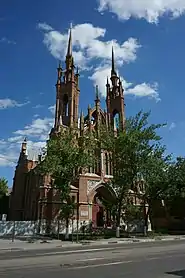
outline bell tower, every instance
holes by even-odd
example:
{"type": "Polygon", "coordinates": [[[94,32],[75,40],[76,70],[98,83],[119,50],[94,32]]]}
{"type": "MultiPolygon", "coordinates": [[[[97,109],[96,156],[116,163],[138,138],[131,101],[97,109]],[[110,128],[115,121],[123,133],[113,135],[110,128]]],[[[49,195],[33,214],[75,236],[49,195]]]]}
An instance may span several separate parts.
{"type": "Polygon", "coordinates": [[[114,50],[112,46],[112,62],[111,75],[110,79],[111,83],[110,85],[108,78],[107,79],[106,90],[107,94],[106,98],[107,110],[108,123],[109,127],[113,127],[114,130],[117,130],[118,128],[122,130],[124,129],[125,119],[124,97],[124,93],[123,95],[124,90],[122,86],[122,83],[116,72],[115,67],[114,50]]]}
{"type": "Polygon", "coordinates": [[[58,130],[60,125],[62,125],[77,128],[78,124],[78,117],[79,95],[80,91],[79,86],[79,76],[78,67],[75,74],[74,60],[72,53],[72,27],[70,27],[66,58],[65,63],[65,70],[63,70],[60,63],[57,70],[58,73],[56,87],[56,104],[55,121],[54,130],[58,130]]]}

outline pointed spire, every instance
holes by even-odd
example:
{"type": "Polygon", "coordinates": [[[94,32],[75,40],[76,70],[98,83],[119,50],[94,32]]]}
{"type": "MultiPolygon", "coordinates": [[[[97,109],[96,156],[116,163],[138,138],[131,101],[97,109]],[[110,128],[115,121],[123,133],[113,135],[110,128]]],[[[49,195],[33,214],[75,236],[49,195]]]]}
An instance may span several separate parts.
{"type": "Polygon", "coordinates": [[[110,86],[108,77],[107,75],[107,80],[106,87],[110,86]]]}
{"type": "Polygon", "coordinates": [[[119,86],[122,87],[122,82],[120,76],[119,79],[119,86]]]}
{"type": "Polygon", "coordinates": [[[112,44],[112,69],[113,73],[115,70],[114,57],[114,49],[112,44]]]}
{"type": "Polygon", "coordinates": [[[80,126],[81,128],[84,121],[84,117],[83,112],[81,109],[80,120],[80,126]]]}
{"type": "Polygon", "coordinates": [[[58,74],[57,79],[57,85],[61,83],[62,71],[61,65],[61,61],[59,59],[59,62],[57,70],[58,74]]]}
{"type": "Polygon", "coordinates": [[[79,67],[77,65],[76,70],[76,75],[79,76],[79,67]]]}
{"type": "Polygon", "coordinates": [[[67,56],[72,56],[72,23],[71,23],[69,31],[69,33],[68,46],[67,51],[67,56]]]}
{"type": "Polygon", "coordinates": [[[112,44],[112,63],[111,76],[116,75],[117,76],[115,69],[115,63],[114,52],[114,48],[112,44]]]}
{"type": "Polygon", "coordinates": [[[83,118],[83,111],[81,109],[80,117],[83,118]]]}
{"type": "Polygon", "coordinates": [[[26,154],[27,150],[27,138],[25,137],[22,143],[21,153],[26,154]]]}
{"type": "Polygon", "coordinates": [[[99,100],[99,94],[98,85],[96,85],[95,90],[96,100],[99,100]]]}
{"type": "Polygon", "coordinates": [[[42,148],[39,148],[38,159],[39,164],[42,160],[42,156],[43,152],[42,153],[42,148]]]}

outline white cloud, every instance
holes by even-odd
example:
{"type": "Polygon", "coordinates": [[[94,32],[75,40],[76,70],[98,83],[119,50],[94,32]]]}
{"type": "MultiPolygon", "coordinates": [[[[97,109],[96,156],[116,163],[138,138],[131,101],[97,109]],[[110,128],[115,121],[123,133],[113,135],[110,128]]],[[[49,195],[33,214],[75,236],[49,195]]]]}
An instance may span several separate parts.
{"type": "Polygon", "coordinates": [[[53,29],[51,26],[46,23],[39,23],[38,26],[38,28],[46,31],[52,31],[53,29]]]}
{"type": "MultiPolygon", "coordinates": [[[[125,90],[124,94],[126,95],[130,95],[138,98],[145,97],[147,97],[151,99],[155,99],[157,102],[161,100],[160,99],[158,91],[158,85],[157,83],[151,84],[144,83],[135,85],[131,83],[126,81],[122,76],[121,78],[122,82],[124,90],[125,90]]],[[[110,78],[110,65],[104,65],[106,66],[96,68],[96,69],[91,77],[89,77],[93,82],[94,84],[98,84],[99,88],[99,90],[102,96],[106,97],[106,89],[105,85],[106,83],[107,77],[110,78]]],[[[109,82],[110,84],[110,80],[109,78],[109,82]]]]}
{"type": "Polygon", "coordinates": [[[19,158],[13,153],[8,153],[6,154],[0,154],[0,167],[8,167],[6,166],[14,167],[17,159],[19,158]]]}
{"type": "Polygon", "coordinates": [[[0,167],[6,166],[5,167],[9,166],[10,167],[14,167],[16,162],[18,160],[18,156],[17,149],[18,151],[16,144],[17,146],[17,141],[16,143],[12,142],[7,141],[9,140],[0,139],[0,167]]]}
{"type": "Polygon", "coordinates": [[[56,106],[54,105],[53,105],[48,108],[49,110],[52,114],[53,115],[55,115],[55,110],[56,106]]]}
{"type": "Polygon", "coordinates": [[[34,114],[33,118],[38,118],[39,116],[39,114],[34,114]]]}
{"type": "MultiPolygon", "coordinates": [[[[23,136],[18,136],[16,137],[11,137],[6,140],[8,141],[3,140],[0,141],[1,146],[0,147],[0,167],[15,167],[19,157],[21,146],[22,143],[24,138],[23,136]],[[2,142],[3,141],[3,145],[1,144],[2,142]]],[[[42,137],[44,136],[42,134],[39,139],[42,140],[43,138],[43,141],[38,141],[36,142],[29,140],[27,142],[28,155],[31,152],[35,153],[38,153],[42,148],[46,146],[46,137],[42,137]]]]}
{"type": "Polygon", "coordinates": [[[102,13],[103,12],[107,10],[117,15],[117,17],[121,20],[127,20],[131,18],[132,17],[140,19],[144,19],[151,23],[157,23],[160,17],[167,15],[173,18],[179,17],[183,14],[185,13],[185,1],[183,0],[128,0],[98,0],[99,6],[98,10],[102,13]]]}
{"type": "Polygon", "coordinates": [[[91,79],[93,82],[95,86],[96,83],[99,87],[99,91],[101,94],[101,95],[105,97],[106,95],[106,85],[105,87],[107,77],[111,76],[110,75],[110,65],[103,65],[105,66],[100,67],[102,66],[96,68],[93,74],[88,78],[91,79]]]}
{"type": "Polygon", "coordinates": [[[15,107],[21,107],[28,104],[30,102],[28,101],[24,103],[18,103],[17,101],[9,99],[10,98],[5,98],[7,99],[0,99],[0,110],[3,109],[5,109],[15,107]]]}
{"type": "Polygon", "coordinates": [[[43,105],[39,104],[36,105],[32,107],[35,109],[38,109],[43,107],[43,105]]]}
{"type": "MultiPolygon", "coordinates": [[[[105,41],[106,29],[95,27],[91,24],[85,23],[84,24],[80,24],[73,27],[73,43],[75,64],[80,66],[82,70],[90,70],[89,79],[93,81],[94,85],[98,85],[102,96],[106,96],[106,86],[105,86],[107,77],[110,77],[111,57],[112,45],[114,45],[115,57],[115,62],[117,67],[117,71],[126,63],[134,62],[137,57],[137,51],[141,46],[136,39],[131,37],[127,41],[120,43],[115,40],[105,41]]],[[[68,37],[68,33],[63,34],[55,30],[50,26],[45,23],[44,24],[40,23],[38,27],[44,31],[44,43],[50,52],[55,58],[63,60],[65,59],[68,37]]],[[[159,101],[159,97],[156,86],[144,83],[135,86],[124,79],[123,80],[123,84],[127,94],[133,95],[139,97],[144,97],[153,98],[159,101]]],[[[53,107],[48,108],[54,113],[53,107]]]]}
{"type": "Polygon", "coordinates": [[[36,118],[38,119],[33,119],[31,124],[25,126],[25,128],[18,130],[14,132],[15,136],[10,137],[6,140],[2,139],[0,139],[0,167],[2,166],[6,166],[15,167],[16,164],[18,160],[20,151],[21,145],[25,137],[27,137],[27,145],[28,151],[33,149],[36,153],[46,145],[46,140],[48,139],[50,130],[53,126],[53,119],[51,118],[46,118],[42,119],[40,118],[36,118]]]}
{"type": "MultiPolygon", "coordinates": [[[[110,64],[106,64],[106,65],[98,67],[95,69],[93,75],[88,78],[91,79],[93,82],[95,86],[96,83],[99,87],[99,91],[103,97],[106,97],[106,87],[105,85],[107,81],[107,76],[110,84],[110,64]]],[[[128,83],[125,79],[121,78],[124,89],[127,89],[130,85],[131,87],[132,83],[128,83]]]]}
{"type": "Polygon", "coordinates": [[[158,89],[158,84],[156,83],[152,84],[142,83],[143,84],[139,84],[131,88],[128,88],[125,92],[125,94],[130,95],[132,95],[136,97],[148,97],[156,100],[157,102],[161,100],[159,96],[158,89]]]}
{"type": "Polygon", "coordinates": [[[33,149],[41,149],[45,147],[46,145],[46,137],[45,139],[44,137],[45,141],[41,141],[35,142],[31,141],[27,141],[27,144],[28,148],[33,149]]]}
{"type": "Polygon", "coordinates": [[[176,128],[176,123],[172,122],[169,127],[170,132],[172,129],[176,128]]]}
{"type": "Polygon", "coordinates": [[[36,118],[38,119],[34,119],[30,125],[25,126],[25,128],[24,129],[15,131],[14,134],[24,136],[36,137],[39,138],[39,137],[44,135],[48,135],[49,132],[53,125],[53,119],[51,118],[46,118],[42,119],[40,118],[36,118]]]}
{"type": "Polygon", "coordinates": [[[8,39],[9,38],[4,37],[0,39],[0,43],[13,44],[14,44],[15,46],[16,42],[8,39]]]}
{"type": "Polygon", "coordinates": [[[6,143],[6,141],[4,139],[0,139],[0,150],[6,143]]]}
{"type": "MultiPolygon", "coordinates": [[[[80,24],[73,27],[73,45],[74,49],[73,52],[75,63],[83,69],[89,68],[89,63],[93,60],[100,62],[99,59],[104,60],[110,61],[111,57],[112,40],[110,41],[103,41],[106,33],[106,29],[98,27],[94,27],[91,23],[85,23],[84,24],[80,24]]],[[[47,47],[50,52],[55,58],[63,60],[65,59],[66,52],[68,39],[68,33],[63,34],[55,30],[47,28],[41,23],[37,26],[44,31],[44,43],[47,47]]],[[[136,51],[140,46],[137,40],[133,38],[129,38],[128,41],[119,44],[115,39],[114,44],[115,51],[117,54],[116,56],[120,63],[123,64],[123,62],[133,62],[136,58],[136,51]]]]}
{"type": "Polygon", "coordinates": [[[22,143],[22,142],[24,138],[24,136],[14,136],[16,137],[12,137],[8,138],[8,142],[13,143],[22,143]]]}

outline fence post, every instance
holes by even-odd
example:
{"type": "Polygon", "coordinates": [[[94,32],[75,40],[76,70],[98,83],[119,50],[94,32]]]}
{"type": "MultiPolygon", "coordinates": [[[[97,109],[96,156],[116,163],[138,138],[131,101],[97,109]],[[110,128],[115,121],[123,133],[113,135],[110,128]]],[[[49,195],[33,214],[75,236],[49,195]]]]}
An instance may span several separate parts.
{"type": "Polygon", "coordinates": [[[57,223],[57,237],[59,241],[60,238],[60,220],[58,218],[57,223]]]}
{"type": "Polygon", "coordinates": [[[74,218],[72,216],[72,241],[73,243],[73,239],[74,229],[74,218]]]}
{"type": "Polygon", "coordinates": [[[12,236],[12,242],[14,242],[15,238],[15,221],[13,221],[13,225],[12,236]]]}

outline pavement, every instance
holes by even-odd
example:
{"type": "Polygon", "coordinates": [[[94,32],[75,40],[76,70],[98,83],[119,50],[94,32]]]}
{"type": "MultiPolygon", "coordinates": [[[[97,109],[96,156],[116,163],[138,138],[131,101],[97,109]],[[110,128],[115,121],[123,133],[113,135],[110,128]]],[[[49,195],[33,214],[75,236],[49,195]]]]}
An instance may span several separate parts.
{"type": "Polygon", "coordinates": [[[11,251],[32,250],[43,250],[59,248],[63,247],[64,248],[77,248],[84,245],[89,246],[98,246],[102,245],[119,244],[124,244],[143,243],[147,242],[166,241],[185,240],[185,236],[181,235],[183,236],[158,236],[154,238],[139,238],[135,237],[129,238],[119,238],[121,239],[114,238],[88,241],[86,240],[78,242],[70,242],[58,240],[42,239],[37,239],[31,240],[33,239],[29,238],[23,240],[15,239],[13,243],[11,239],[6,239],[0,238],[0,253],[4,252],[5,251],[11,251]]]}
{"type": "Polygon", "coordinates": [[[92,247],[94,248],[84,246],[79,249],[71,250],[65,250],[43,253],[38,254],[36,250],[25,251],[21,251],[16,254],[11,252],[7,252],[0,254],[0,278],[33,278],[51,278],[49,277],[56,278],[62,277],[69,278],[79,278],[83,277],[94,278],[113,278],[132,278],[139,277],[160,278],[165,277],[170,278],[177,277],[185,277],[185,241],[181,240],[176,241],[160,241],[146,242],[142,244],[133,243],[128,245],[119,245],[114,244],[110,246],[106,245],[98,248],[92,247]],[[28,252],[28,256],[23,255],[28,252]],[[10,257],[13,253],[15,257],[10,257]]]}

